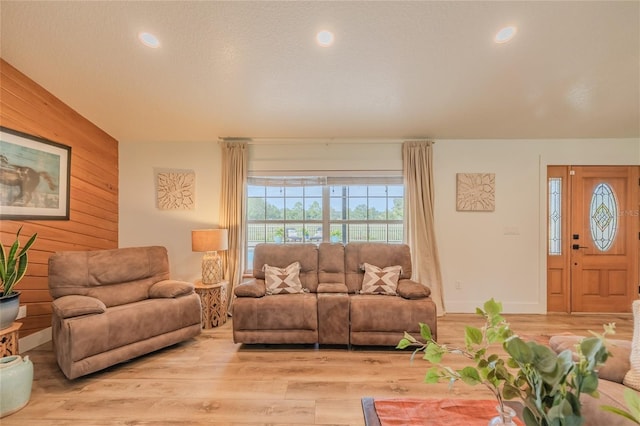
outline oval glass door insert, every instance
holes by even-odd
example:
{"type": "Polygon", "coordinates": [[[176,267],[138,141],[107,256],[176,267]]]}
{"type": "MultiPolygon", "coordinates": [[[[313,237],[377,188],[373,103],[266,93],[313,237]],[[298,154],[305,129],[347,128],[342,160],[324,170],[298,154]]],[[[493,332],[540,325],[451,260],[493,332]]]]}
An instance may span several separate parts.
{"type": "Polygon", "coordinates": [[[600,183],[595,188],[592,195],[590,210],[590,222],[591,236],[594,243],[599,250],[604,252],[610,249],[616,237],[618,224],[617,217],[618,209],[616,197],[611,186],[605,183],[600,183]]]}

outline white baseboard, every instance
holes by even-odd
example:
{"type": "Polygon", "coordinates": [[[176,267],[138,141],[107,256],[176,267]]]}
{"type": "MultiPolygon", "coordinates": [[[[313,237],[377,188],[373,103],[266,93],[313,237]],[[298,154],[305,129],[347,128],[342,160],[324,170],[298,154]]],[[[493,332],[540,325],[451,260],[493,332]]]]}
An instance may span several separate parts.
{"type": "Polygon", "coordinates": [[[19,349],[20,353],[23,353],[52,340],[52,327],[47,328],[39,331],[23,338],[19,338],[19,349]]]}

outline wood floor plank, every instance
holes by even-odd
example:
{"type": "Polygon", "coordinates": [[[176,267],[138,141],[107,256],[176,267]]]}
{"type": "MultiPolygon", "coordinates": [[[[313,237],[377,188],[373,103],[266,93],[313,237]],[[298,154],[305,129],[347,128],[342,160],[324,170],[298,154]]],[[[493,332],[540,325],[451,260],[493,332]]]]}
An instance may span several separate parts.
{"type": "MultiPolygon", "coordinates": [[[[2,426],[130,425],[153,426],[169,425],[276,426],[362,426],[364,422],[360,399],[367,396],[380,398],[415,397],[492,399],[486,388],[456,384],[451,391],[447,384],[424,384],[423,379],[429,364],[418,357],[411,363],[411,351],[400,351],[392,348],[344,347],[327,347],[311,345],[240,345],[232,342],[231,320],[221,327],[205,330],[196,338],[73,381],[67,380],[57,367],[51,343],[45,344],[23,355],[29,355],[34,364],[34,379],[31,400],[25,408],[1,420],[2,426]]],[[[569,332],[585,335],[591,330],[600,332],[604,323],[617,322],[616,339],[631,339],[633,330],[632,314],[592,315],[551,314],[547,315],[507,315],[513,330],[525,338],[544,342],[550,335],[569,332]]],[[[482,320],[474,314],[450,314],[438,319],[438,341],[454,346],[464,345],[464,325],[482,326],[482,320]]],[[[445,363],[457,369],[468,365],[464,358],[448,355],[445,363]]]]}

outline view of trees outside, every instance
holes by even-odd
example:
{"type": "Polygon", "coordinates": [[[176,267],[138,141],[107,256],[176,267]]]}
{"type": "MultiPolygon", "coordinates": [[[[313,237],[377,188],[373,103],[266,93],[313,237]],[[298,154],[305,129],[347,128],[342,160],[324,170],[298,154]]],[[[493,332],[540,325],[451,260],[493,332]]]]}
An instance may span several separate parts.
{"type": "MultiPolygon", "coordinates": [[[[249,186],[248,193],[248,211],[247,220],[252,221],[323,221],[322,200],[322,186],[302,187],[277,187],[249,186]]],[[[397,220],[402,221],[404,216],[404,193],[402,185],[384,185],[380,186],[330,186],[330,220],[361,220],[366,221],[375,220],[392,221],[397,220]]]]}
{"type": "Polygon", "coordinates": [[[346,243],[350,241],[373,241],[395,243],[403,243],[404,193],[403,185],[366,185],[312,186],[280,187],[248,185],[248,221],[247,268],[251,270],[253,249],[256,244],[265,242],[292,243],[332,241],[346,243]],[[323,191],[328,199],[329,211],[323,214],[323,191]],[[325,235],[322,227],[326,224],[330,228],[325,235]]]}

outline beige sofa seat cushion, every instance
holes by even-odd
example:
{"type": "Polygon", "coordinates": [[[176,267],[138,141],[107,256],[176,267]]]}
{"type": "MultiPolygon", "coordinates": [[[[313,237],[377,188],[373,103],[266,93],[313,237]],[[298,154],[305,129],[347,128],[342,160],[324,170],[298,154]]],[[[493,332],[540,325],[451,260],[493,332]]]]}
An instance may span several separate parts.
{"type": "Polygon", "coordinates": [[[419,331],[419,322],[426,323],[433,317],[432,307],[433,303],[430,299],[408,300],[398,296],[372,295],[352,295],[350,301],[350,308],[351,328],[352,332],[399,332],[401,339],[403,331],[419,331]]]}
{"type": "Polygon", "coordinates": [[[259,298],[245,297],[235,299],[233,315],[234,330],[318,330],[317,305],[316,293],[300,293],[298,294],[290,294],[270,295],[259,298]]]}
{"type": "Polygon", "coordinates": [[[194,292],[194,285],[188,282],[172,280],[163,280],[152,285],[149,289],[149,298],[173,298],[190,294],[194,292]]]}
{"type": "MultiPolygon", "coordinates": [[[[626,373],[630,370],[630,365],[629,359],[631,348],[631,342],[625,340],[607,339],[606,346],[611,355],[604,364],[598,369],[598,378],[611,381],[618,383],[622,383],[626,373]]],[[[576,346],[585,337],[576,335],[569,334],[567,335],[556,335],[551,337],[549,341],[549,346],[554,352],[559,353],[567,349],[572,352],[574,361],[578,361],[578,356],[576,352],[576,346]]]]}
{"type": "Polygon", "coordinates": [[[60,318],[70,318],[79,316],[105,313],[107,308],[104,303],[97,299],[88,296],[70,295],[58,298],[52,302],[52,307],[54,314],[60,318]]]}
{"type": "Polygon", "coordinates": [[[148,299],[132,304],[108,308],[105,313],[92,316],[90,321],[85,317],[72,318],[67,320],[64,332],[69,333],[69,338],[64,340],[74,343],[66,350],[70,352],[70,359],[75,362],[91,356],[169,332],[200,323],[201,310],[192,309],[194,305],[198,305],[198,297],[195,293],[190,295],[174,298],[148,299]]]}

